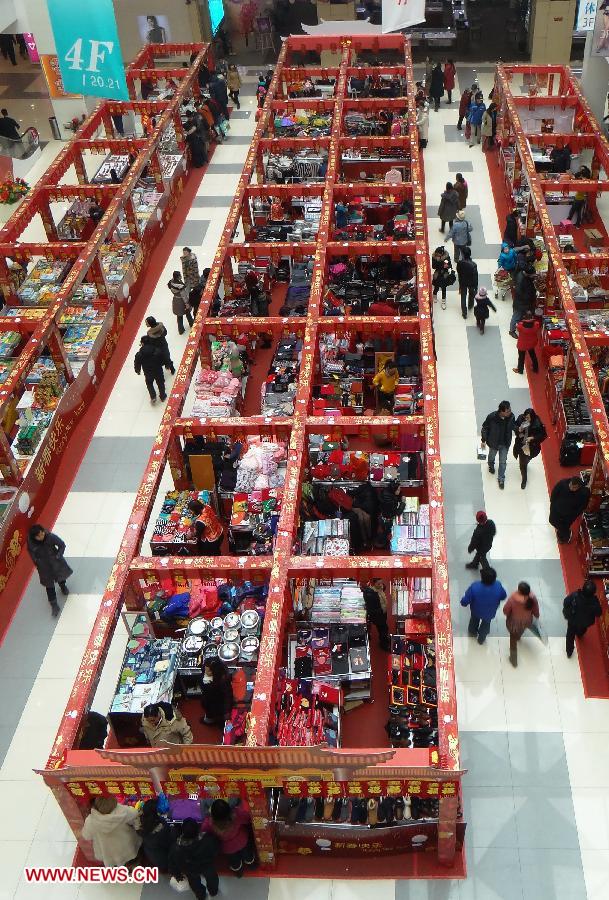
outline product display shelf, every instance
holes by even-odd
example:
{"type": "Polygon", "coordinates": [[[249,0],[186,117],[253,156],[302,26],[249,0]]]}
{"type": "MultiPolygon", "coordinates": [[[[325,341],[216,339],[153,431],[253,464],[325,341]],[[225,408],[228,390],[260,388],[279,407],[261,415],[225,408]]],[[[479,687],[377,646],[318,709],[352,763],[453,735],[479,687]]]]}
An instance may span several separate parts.
{"type": "Polygon", "coordinates": [[[13,355],[0,361],[0,415],[4,424],[4,436],[0,442],[0,473],[4,500],[9,494],[13,502],[3,502],[0,511],[0,586],[4,589],[23,548],[27,530],[47,502],[56,479],[51,477],[77,426],[97,393],[145,277],[146,263],[154,251],[184,187],[185,178],[163,179],[159,148],[166,131],[172,131],[172,148],[180,152],[186,173],[185,141],[180,113],[183,102],[199,91],[197,71],[207,58],[208,46],[199,44],[148,45],[125,71],[131,98],[123,103],[104,102],[81,124],[74,137],[19,206],[0,233],[0,285],[5,299],[2,333],[10,319],[10,330],[19,334],[21,340],[13,355]],[[41,347],[48,347],[54,365],[65,386],[48,422],[20,422],[20,435],[16,439],[14,413],[36,368],[41,347]],[[117,136],[113,116],[124,115],[136,119],[150,112],[157,117],[158,130],[149,136],[117,136]],[[164,102],[146,102],[136,99],[142,70],[148,79],[161,83],[172,77],[175,88],[164,102]],[[41,218],[46,240],[31,242],[25,231],[36,215],[41,218]],[[104,159],[93,179],[89,181],[85,164],[96,154],[104,159]],[[198,55],[191,67],[184,69],[180,60],[194,52],[198,55]],[[94,201],[103,213],[94,220],[88,215],[94,201]],[[65,183],[74,169],[78,183],[65,183]],[[123,242],[116,241],[122,226],[123,242]]]}
{"type": "MultiPolygon", "coordinates": [[[[575,464],[592,465],[592,498],[576,539],[578,553],[584,572],[599,577],[606,575],[603,538],[589,524],[599,511],[609,475],[609,424],[605,399],[606,375],[604,368],[609,341],[603,309],[606,302],[606,280],[609,249],[606,233],[596,211],[597,199],[609,189],[609,149],[601,127],[595,119],[576,79],[567,66],[534,66],[533,73],[544,79],[543,95],[524,97],[514,94],[510,81],[525,71],[518,65],[499,65],[495,84],[499,95],[501,144],[513,148],[517,171],[520,165],[531,194],[525,232],[542,236],[549,260],[544,327],[544,348],[547,354],[564,351],[564,378],[549,370],[545,394],[566,456],[575,464]],[[545,154],[550,146],[558,146],[568,142],[572,152],[571,171],[561,175],[536,171],[539,147],[545,154]],[[565,223],[575,192],[583,192],[586,219],[582,230],[565,223]],[[586,159],[589,172],[578,178],[573,174],[581,159],[586,159]]],[[[609,669],[609,641],[606,626],[599,629],[605,667],[609,669]]],[[[609,609],[605,603],[603,621],[609,617],[609,609]]]]}
{"type": "MultiPolygon", "coordinates": [[[[402,35],[340,37],[290,37],[284,42],[211,270],[140,489],[77,678],[77,686],[63,719],[43,777],[54,789],[77,835],[82,814],[81,785],[93,776],[91,758],[74,749],[121,607],[137,611],[144,604],[142,584],[165,578],[192,584],[227,571],[269,583],[245,745],[216,747],[204,738],[189,747],[106,749],[98,755],[107,771],[97,770],[96,781],[156,770],[164,791],[179,797],[216,795],[245,797],[250,808],[260,867],[276,878],[296,873],[295,862],[304,852],[318,857],[325,878],[340,877],[347,857],[356,856],[359,873],[376,862],[387,877],[464,877],[464,825],[460,803],[462,771],[460,761],[440,464],[437,389],[430,310],[430,281],[424,192],[416,126],[413,71],[409,45],[402,35]],[[407,335],[412,359],[403,365],[417,368],[418,409],[405,417],[364,408],[361,415],[320,414],[313,407],[321,335],[338,326],[323,319],[323,299],[330,260],[345,252],[351,259],[378,253],[378,243],[331,242],[335,190],[341,176],[341,140],[351,141],[345,126],[364,120],[375,128],[387,128],[386,111],[402,118],[408,145],[408,182],[399,193],[410,200],[414,233],[410,240],[386,242],[391,258],[408,258],[415,274],[418,312],[389,318],[366,316],[364,328],[392,343],[389,354],[396,353],[398,337],[407,335]],[[389,701],[386,689],[386,655],[360,625],[372,666],[368,689],[375,702],[347,701],[334,685],[313,681],[286,678],[285,667],[293,628],[291,588],[294,580],[316,581],[322,573],[330,581],[350,579],[362,589],[379,574],[390,584],[403,578],[430,578],[432,585],[432,616],[425,624],[437,647],[438,735],[434,747],[390,747],[383,721],[389,701]],[[416,491],[429,509],[431,556],[385,550],[369,555],[301,556],[296,545],[310,434],[334,434],[362,443],[364,452],[404,452],[414,438],[423,468],[416,491]],[[252,329],[274,342],[295,331],[302,344],[292,417],[257,415],[210,419],[182,418],[184,403],[211,333],[240,335],[242,319],[213,321],[211,307],[250,268],[264,278],[271,264],[283,283],[297,253],[313,258],[306,315],[295,329],[280,317],[251,317],[252,329]],[[169,473],[177,492],[204,489],[201,480],[217,483],[218,475],[195,465],[197,441],[211,448],[222,442],[236,461],[250,441],[287,443],[281,478],[281,507],[272,556],[149,557],[143,543],[148,521],[162,499],[160,478],[169,473]],[[264,154],[308,145],[327,151],[327,171],[320,182],[322,203],[316,244],[233,242],[250,184],[264,185],[264,154]],[[379,798],[410,798],[415,825],[366,831],[362,841],[363,807],[357,804],[350,823],[322,841],[274,821],[270,789],[301,799],[321,795],[363,798],[372,818],[379,798]],[[406,98],[348,99],[348,81],[363,52],[390,49],[402,63],[408,82],[406,98]],[[283,67],[291,65],[297,53],[334,51],[336,76],[333,100],[275,98],[283,67]],[[296,731],[283,713],[298,713],[296,731]],[[308,114],[297,122],[293,115],[300,107],[308,114]]],[[[235,488],[224,489],[220,478],[219,500],[224,524],[228,524],[235,488]]],[[[372,200],[386,190],[383,179],[357,187],[372,200]]],[[[300,183],[292,184],[291,196],[302,196],[300,183]]],[[[341,658],[341,647],[321,647],[341,658]]],[[[318,654],[318,663],[327,671],[328,660],[318,654]]],[[[268,357],[257,363],[266,370],[268,357]]]]}

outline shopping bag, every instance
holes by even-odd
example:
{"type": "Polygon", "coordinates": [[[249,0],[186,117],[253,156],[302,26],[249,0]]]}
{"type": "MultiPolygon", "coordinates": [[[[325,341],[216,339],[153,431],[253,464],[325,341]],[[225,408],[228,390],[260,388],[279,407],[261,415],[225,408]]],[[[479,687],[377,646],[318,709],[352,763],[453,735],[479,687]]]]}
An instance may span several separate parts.
{"type": "Polygon", "coordinates": [[[540,624],[539,620],[534,620],[529,627],[529,629],[536,637],[540,639],[545,646],[549,645],[548,644],[548,636],[542,628],[540,624]]]}
{"type": "Polygon", "coordinates": [[[179,881],[172,875],[169,882],[171,888],[175,891],[179,893],[184,893],[190,891],[190,887],[187,880],[183,879],[179,881]]]}
{"type": "Polygon", "coordinates": [[[479,439],[476,444],[476,458],[479,460],[486,460],[488,455],[488,450],[487,446],[482,444],[479,439]]]}

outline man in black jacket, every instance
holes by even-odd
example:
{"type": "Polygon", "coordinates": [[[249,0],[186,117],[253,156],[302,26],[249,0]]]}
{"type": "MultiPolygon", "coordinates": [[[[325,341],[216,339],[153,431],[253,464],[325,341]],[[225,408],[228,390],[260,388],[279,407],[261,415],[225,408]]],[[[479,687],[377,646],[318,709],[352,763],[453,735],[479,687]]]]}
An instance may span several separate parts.
{"type": "Polygon", "coordinates": [[[401,485],[397,479],[386,483],[380,491],[379,505],[380,533],[375,545],[380,548],[387,548],[389,544],[394,519],[402,513],[405,507],[405,503],[401,496],[401,485]]]}
{"type": "Polygon", "coordinates": [[[487,558],[487,553],[491,550],[496,530],[495,522],[489,519],[484,511],[477,511],[476,516],[477,524],[472,535],[468,549],[468,554],[475,551],[475,555],[472,561],[466,564],[466,568],[471,569],[477,569],[480,565],[482,569],[490,567],[487,558]]]}
{"type": "Polygon", "coordinates": [[[220,848],[220,843],[215,835],[209,833],[201,834],[198,822],[191,818],[186,818],[183,823],[181,835],[177,839],[169,853],[169,870],[172,876],[179,881],[186,879],[197,900],[205,900],[208,890],[211,897],[217,896],[219,888],[219,880],[215,864],[215,860],[220,848]],[[203,879],[207,885],[206,889],[203,879]]]}
{"type": "Polygon", "coordinates": [[[549,522],[556,530],[558,543],[569,543],[571,539],[571,527],[576,520],[585,510],[589,502],[591,494],[590,489],[576,476],[563,479],[556,483],[551,493],[549,522]]]}
{"type": "Polygon", "coordinates": [[[512,440],[515,421],[509,401],[502,401],[499,405],[497,410],[486,417],[481,429],[481,445],[488,445],[488,469],[491,474],[495,474],[495,457],[499,454],[498,475],[498,481],[500,489],[504,488],[506,466],[508,453],[512,440]]]}
{"type": "Polygon", "coordinates": [[[528,265],[525,269],[518,272],[515,277],[514,282],[513,311],[510,323],[509,334],[516,339],[518,336],[516,329],[518,322],[524,317],[525,313],[535,311],[537,292],[534,282],[535,270],[532,266],[528,265]]]}
{"type": "Polygon", "coordinates": [[[218,103],[225,118],[228,118],[228,91],[226,83],[223,77],[215,72],[212,72],[210,76],[210,80],[208,88],[210,96],[218,103]]]}
{"type": "Polygon", "coordinates": [[[471,248],[466,246],[461,249],[461,255],[456,267],[461,301],[462,317],[466,320],[468,309],[473,309],[475,295],[478,288],[478,272],[477,265],[471,258],[471,248]]]}
{"type": "Polygon", "coordinates": [[[156,402],[155,382],[158,389],[161,402],[166,400],[166,395],[163,368],[165,358],[163,352],[155,345],[150,337],[144,335],[141,339],[141,345],[134,359],[134,365],[135,371],[138,376],[143,369],[146,384],[152,405],[156,402]]]}
{"type": "Polygon", "coordinates": [[[586,580],[582,588],[568,595],[563,602],[563,615],[567,621],[566,646],[566,651],[568,658],[572,656],[575,644],[575,636],[581,638],[587,630],[602,613],[601,605],[596,594],[596,584],[591,580],[586,580]]]}

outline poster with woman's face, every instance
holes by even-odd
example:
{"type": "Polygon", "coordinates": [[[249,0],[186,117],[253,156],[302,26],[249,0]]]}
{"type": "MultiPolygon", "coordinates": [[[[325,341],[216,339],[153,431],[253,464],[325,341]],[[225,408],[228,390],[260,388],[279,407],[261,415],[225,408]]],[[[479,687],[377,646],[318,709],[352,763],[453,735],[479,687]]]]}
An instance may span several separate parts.
{"type": "Polygon", "coordinates": [[[609,0],[602,0],[596,3],[596,15],[593,38],[592,54],[609,58],[609,0]]]}
{"type": "Polygon", "coordinates": [[[171,41],[168,18],[164,15],[151,14],[144,16],[138,16],[138,27],[142,42],[147,44],[160,43],[166,43],[171,41]]]}

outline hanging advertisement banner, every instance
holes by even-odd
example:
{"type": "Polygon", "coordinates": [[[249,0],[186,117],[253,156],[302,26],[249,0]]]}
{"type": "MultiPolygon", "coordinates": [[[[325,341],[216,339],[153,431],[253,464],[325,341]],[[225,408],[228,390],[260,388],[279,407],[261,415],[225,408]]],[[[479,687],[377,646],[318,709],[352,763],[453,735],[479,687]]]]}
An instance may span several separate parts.
{"type": "Polygon", "coordinates": [[[52,99],[63,98],[73,98],[81,95],[70,94],[64,90],[59,64],[58,57],[53,54],[40,54],[40,61],[47,83],[49,91],[49,95],[52,99]]]}
{"type": "Polygon", "coordinates": [[[609,0],[603,0],[596,3],[596,14],[592,39],[592,54],[598,56],[609,57],[609,0]]]}
{"type": "Polygon", "coordinates": [[[24,33],[23,37],[25,41],[29,59],[31,63],[36,63],[40,62],[39,55],[36,43],[33,34],[29,33],[24,33]]]}
{"type": "Polygon", "coordinates": [[[598,7],[598,0],[579,0],[575,29],[577,31],[590,31],[594,29],[596,15],[598,7]]]}
{"type": "Polygon", "coordinates": [[[118,100],[129,100],[112,0],[89,0],[85,3],[76,4],[71,0],[48,0],[48,8],[55,41],[64,91],[118,100]]]}
{"type": "Polygon", "coordinates": [[[425,0],[382,0],[382,32],[387,33],[400,30],[425,22],[425,0]]]}

